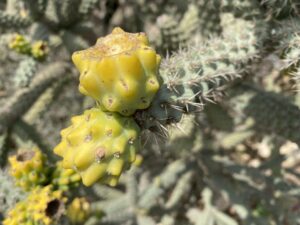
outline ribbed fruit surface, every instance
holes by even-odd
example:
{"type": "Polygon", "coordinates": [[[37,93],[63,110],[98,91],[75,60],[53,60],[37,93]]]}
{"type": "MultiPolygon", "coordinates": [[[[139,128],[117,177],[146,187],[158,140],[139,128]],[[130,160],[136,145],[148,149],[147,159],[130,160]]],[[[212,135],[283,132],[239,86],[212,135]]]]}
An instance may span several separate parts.
{"type": "Polygon", "coordinates": [[[115,28],[112,33],[103,38],[99,38],[94,46],[85,50],[75,52],[72,56],[72,60],[80,72],[80,80],[79,91],[84,94],[93,98],[99,103],[103,110],[114,112],[118,112],[123,115],[127,116],[131,115],[138,109],[145,109],[149,106],[160,85],[158,79],[158,69],[160,62],[160,56],[156,54],[155,50],[148,46],[148,39],[144,33],[129,33],[125,32],[120,28],[115,28]]]}
{"type": "Polygon", "coordinates": [[[124,169],[129,168],[132,163],[135,159],[136,152],[140,146],[139,134],[140,130],[138,126],[132,118],[128,117],[121,117],[118,113],[104,112],[98,108],[94,108],[85,111],[83,115],[75,116],[71,119],[73,125],[61,131],[62,141],[55,147],[54,152],[63,158],[63,167],[67,169],[73,169],[80,173],[84,185],[89,186],[98,181],[109,184],[113,186],[117,184],[119,177],[124,169]]]}
{"type": "Polygon", "coordinates": [[[60,160],[59,162],[57,162],[55,170],[53,171],[51,183],[60,190],[64,190],[65,191],[70,189],[70,188],[78,186],[80,182],[81,178],[80,176],[75,170],[71,169],[67,169],[63,168],[62,163],[60,160]]]}
{"type": "Polygon", "coordinates": [[[84,224],[84,223],[88,217],[91,211],[90,203],[88,202],[86,198],[79,198],[77,197],[71,202],[67,209],[67,215],[72,224],[84,224]]]}

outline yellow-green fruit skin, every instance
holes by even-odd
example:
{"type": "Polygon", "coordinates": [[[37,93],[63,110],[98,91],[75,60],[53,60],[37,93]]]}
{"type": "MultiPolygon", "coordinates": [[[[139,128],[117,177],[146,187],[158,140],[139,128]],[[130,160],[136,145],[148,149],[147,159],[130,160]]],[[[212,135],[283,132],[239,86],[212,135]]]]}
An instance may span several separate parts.
{"type": "Polygon", "coordinates": [[[67,209],[67,216],[72,224],[84,224],[84,223],[89,216],[91,211],[90,203],[88,202],[86,198],[78,198],[78,197],[74,199],[73,200],[69,205],[67,209]]]}
{"type": "Polygon", "coordinates": [[[56,217],[60,214],[59,207],[61,207],[66,200],[62,195],[62,191],[58,190],[54,191],[52,190],[52,186],[49,185],[42,188],[38,187],[32,190],[29,194],[27,198],[22,201],[18,202],[14,208],[10,211],[9,211],[7,216],[5,220],[3,221],[3,225],[25,225],[29,224],[36,225],[49,225],[54,223],[56,217]],[[50,211],[49,206],[51,207],[55,206],[56,208],[52,209],[51,214],[50,211]],[[51,206],[51,202],[58,202],[51,206]]]}
{"type": "Polygon", "coordinates": [[[60,161],[56,163],[56,166],[53,172],[51,182],[57,189],[61,190],[66,191],[74,187],[77,187],[79,184],[81,180],[81,178],[80,176],[75,170],[71,169],[67,169],[63,168],[62,163],[61,161],[60,161]]]}
{"type": "Polygon", "coordinates": [[[23,190],[28,191],[37,186],[46,184],[48,181],[49,168],[46,164],[46,159],[45,157],[38,148],[34,148],[31,150],[22,150],[18,152],[18,154],[10,156],[9,159],[10,167],[9,171],[11,175],[15,178],[16,185],[22,188],[23,190]]]}
{"type": "Polygon", "coordinates": [[[16,34],[14,38],[13,38],[9,44],[9,47],[19,53],[26,54],[30,54],[31,48],[29,41],[22,35],[20,34],[16,34]]]}
{"type": "Polygon", "coordinates": [[[98,108],[94,108],[85,111],[83,115],[75,116],[71,119],[73,125],[61,131],[62,140],[54,149],[55,153],[63,158],[63,167],[67,169],[72,169],[80,173],[84,185],[89,186],[98,181],[114,186],[116,185],[123,170],[129,168],[135,159],[136,152],[140,147],[140,129],[132,117],[123,117],[117,113],[105,112],[98,108]]]}
{"type": "Polygon", "coordinates": [[[160,56],[148,45],[148,41],[146,35],[142,33],[133,34],[125,32],[119,28],[115,28],[112,33],[103,38],[99,38],[94,46],[85,50],[75,52],[72,56],[73,62],[80,72],[80,78],[79,91],[83,94],[94,98],[99,104],[104,111],[117,112],[125,116],[130,116],[138,109],[144,109],[150,106],[152,100],[160,86],[158,75],[158,69],[160,62],[160,56]]]}
{"type": "Polygon", "coordinates": [[[31,54],[33,57],[34,58],[39,60],[43,60],[47,55],[49,51],[48,44],[44,41],[40,41],[42,40],[38,41],[37,41],[32,44],[31,49],[31,54]]]}

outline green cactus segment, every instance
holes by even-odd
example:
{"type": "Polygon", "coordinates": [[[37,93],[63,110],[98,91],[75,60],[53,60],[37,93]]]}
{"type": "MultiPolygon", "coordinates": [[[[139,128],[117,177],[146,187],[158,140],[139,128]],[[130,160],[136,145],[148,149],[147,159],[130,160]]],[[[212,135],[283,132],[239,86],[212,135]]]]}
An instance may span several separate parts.
{"type": "Polygon", "coordinates": [[[31,21],[27,18],[22,17],[18,15],[12,14],[2,11],[0,11],[0,26],[6,28],[23,28],[29,26],[31,23],[31,21]]]}
{"type": "Polygon", "coordinates": [[[47,88],[40,96],[31,107],[27,113],[23,116],[24,121],[31,125],[36,124],[39,118],[40,119],[46,113],[49,107],[57,98],[59,93],[60,93],[66,83],[70,81],[70,78],[66,78],[61,80],[47,88]]]}
{"type": "Polygon", "coordinates": [[[68,72],[69,66],[68,64],[61,62],[57,62],[47,66],[36,75],[28,88],[21,89],[17,91],[14,95],[7,99],[6,103],[0,110],[0,132],[6,129],[10,125],[19,119],[23,114],[29,110],[29,109],[39,97],[45,90],[46,88],[50,86],[55,82],[61,79],[65,78],[66,75],[69,76],[68,72]]]}
{"type": "Polygon", "coordinates": [[[199,11],[195,4],[190,4],[188,8],[179,22],[176,20],[174,16],[164,14],[157,19],[157,25],[160,30],[160,43],[157,44],[158,40],[154,40],[159,47],[160,45],[162,49],[167,52],[171,52],[180,49],[178,48],[183,48],[187,47],[187,43],[192,39],[193,35],[198,29],[199,19],[199,15],[198,17],[199,11]]]}
{"type": "Polygon", "coordinates": [[[218,94],[217,89],[226,85],[229,81],[239,77],[246,70],[243,66],[258,54],[258,47],[261,43],[260,39],[257,39],[255,35],[255,27],[253,23],[240,19],[234,19],[227,14],[223,16],[225,22],[223,22],[224,32],[224,38],[213,39],[206,43],[197,42],[189,47],[187,50],[180,51],[164,61],[161,66],[160,73],[164,81],[164,83],[158,92],[150,108],[144,111],[139,112],[136,116],[138,123],[144,128],[159,130],[165,125],[171,123],[180,121],[182,114],[201,110],[205,101],[212,101],[218,94]]]}
{"type": "Polygon", "coordinates": [[[166,167],[166,168],[159,176],[155,177],[153,181],[149,187],[143,192],[138,202],[138,206],[145,210],[149,210],[155,203],[158,199],[163,194],[170,188],[176,184],[182,175],[186,173],[188,169],[188,167],[185,161],[183,160],[177,160],[166,167]]]}
{"type": "Polygon", "coordinates": [[[198,13],[199,19],[199,29],[203,37],[208,37],[216,35],[220,35],[222,30],[221,23],[220,10],[221,4],[220,6],[220,1],[214,1],[216,0],[210,1],[204,0],[200,0],[196,2],[199,9],[199,15],[198,13]]]}
{"type": "Polygon", "coordinates": [[[192,171],[188,171],[180,177],[177,182],[168,201],[166,202],[165,207],[167,209],[174,209],[180,205],[185,195],[191,191],[192,182],[193,178],[193,173],[192,171]]]}
{"type": "Polygon", "coordinates": [[[112,186],[116,185],[123,170],[129,168],[131,164],[135,159],[135,152],[140,148],[139,135],[140,130],[132,118],[123,117],[118,114],[104,112],[97,108],[93,108],[89,110],[86,110],[83,115],[72,117],[72,126],[61,131],[62,139],[61,143],[54,148],[55,153],[63,157],[63,167],[67,169],[73,169],[79,172],[85,185],[89,186],[98,181],[108,184],[112,186]]]}
{"type": "Polygon", "coordinates": [[[283,40],[280,44],[280,49],[282,52],[282,56],[284,60],[286,63],[285,67],[292,69],[296,67],[297,67],[298,63],[300,60],[300,37],[298,33],[294,33],[291,35],[289,35],[285,38],[283,40]]]}
{"type": "Polygon", "coordinates": [[[78,21],[79,17],[78,9],[80,2],[80,0],[67,0],[63,1],[57,0],[50,0],[52,1],[48,1],[47,7],[45,13],[45,17],[48,23],[54,27],[67,27],[72,25],[78,21]]]}
{"type": "Polygon", "coordinates": [[[169,51],[170,52],[176,50],[180,47],[184,47],[186,44],[187,38],[184,32],[180,31],[178,24],[174,17],[173,17],[169,15],[163,15],[157,18],[157,25],[160,30],[160,35],[159,44],[158,42],[157,44],[158,40],[153,40],[157,43],[155,44],[162,47],[161,48],[165,51],[169,51]]]}
{"type": "Polygon", "coordinates": [[[15,77],[12,79],[14,79],[14,83],[16,87],[27,87],[35,74],[37,67],[37,62],[33,59],[29,57],[21,61],[16,71],[15,77]]]}
{"type": "Polygon", "coordinates": [[[249,85],[241,85],[233,89],[230,95],[229,104],[230,108],[233,109],[235,114],[240,116],[235,116],[235,118],[239,118],[240,121],[237,121],[237,123],[242,122],[248,119],[253,122],[253,128],[258,131],[265,134],[275,134],[297,143],[300,144],[300,133],[299,135],[300,123],[299,119],[300,117],[300,109],[289,101],[289,100],[278,94],[270,92],[265,92],[261,90],[255,88],[249,85]]]}
{"type": "MultiPolygon", "coordinates": [[[[190,186],[193,181],[191,168],[194,164],[194,161],[176,160],[168,165],[146,185],[144,189],[140,190],[138,186],[135,173],[138,171],[134,170],[130,170],[128,174],[130,177],[127,183],[125,194],[121,194],[114,189],[107,190],[107,187],[98,190],[105,200],[91,202],[91,210],[93,214],[98,213],[102,213],[105,215],[101,218],[101,222],[106,223],[115,223],[122,224],[130,218],[140,217],[146,215],[150,217],[150,212],[157,206],[157,202],[166,202],[165,197],[167,193],[171,195],[167,204],[164,208],[169,210],[174,208],[182,202],[182,197],[187,193],[190,186]],[[132,208],[136,210],[127,210],[132,208]],[[174,192],[171,192],[172,188],[174,192]],[[140,212],[137,215],[136,212],[140,212]]],[[[140,224],[146,224],[145,222],[140,224]]]]}
{"type": "Polygon", "coordinates": [[[300,15],[300,8],[299,1],[297,0],[263,0],[262,3],[263,5],[267,7],[268,12],[270,16],[277,18],[286,18],[291,16],[292,15],[300,15]]]}
{"type": "Polygon", "coordinates": [[[78,22],[86,18],[87,18],[87,16],[91,14],[92,10],[96,7],[99,2],[99,0],[67,0],[63,1],[57,0],[51,0],[50,2],[49,0],[45,11],[45,18],[48,24],[54,28],[55,30],[59,27],[68,28],[70,28],[77,24],[78,26],[78,22]]]}
{"type": "Polygon", "coordinates": [[[82,0],[80,5],[79,8],[79,12],[82,16],[86,16],[90,14],[91,12],[96,6],[99,1],[100,0],[82,0]]]}
{"type": "MultiPolygon", "coordinates": [[[[279,28],[276,36],[276,40],[280,40],[277,47],[278,51],[281,55],[283,65],[281,69],[282,75],[290,75],[293,80],[291,81],[296,83],[296,89],[300,89],[300,64],[299,66],[300,58],[300,41],[299,30],[300,26],[298,25],[299,19],[294,21],[285,21],[279,28]]],[[[296,97],[296,104],[300,105],[299,104],[299,93],[296,97]]]]}
{"type": "Polygon", "coordinates": [[[79,17],[78,12],[78,8],[81,0],[71,0],[57,1],[57,0],[53,2],[56,2],[58,7],[57,10],[61,13],[59,16],[59,23],[63,25],[64,26],[68,26],[74,23],[79,17]]]}
{"type": "Polygon", "coordinates": [[[182,18],[180,22],[179,27],[182,31],[185,31],[185,33],[188,39],[192,39],[190,38],[195,34],[199,27],[199,11],[198,7],[194,4],[189,4],[187,9],[182,18]]]}
{"type": "MultiPolygon", "coordinates": [[[[221,6],[222,12],[229,12],[233,13],[235,17],[237,17],[247,19],[256,19],[262,16],[262,12],[260,6],[259,1],[253,0],[221,0],[221,6]]],[[[219,2],[218,0],[216,1],[219,2]]]]}
{"type": "Polygon", "coordinates": [[[36,19],[40,18],[44,14],[47,4],[48,0],[22,0],[25,2],[26,6],[27,7],[29,11],[29,15],[34,19],[36,19]]]}
{"type": "Polygon", "coordinates": [[[67,50],[71,53],[72,53],[75,51],[76,51],[88,48],[89,47],[89,43],[83,38],[82,37],[77,35],[72,32],[65,30],[61,32],[61,36],[63,41],[65,45],[67,50]]]}

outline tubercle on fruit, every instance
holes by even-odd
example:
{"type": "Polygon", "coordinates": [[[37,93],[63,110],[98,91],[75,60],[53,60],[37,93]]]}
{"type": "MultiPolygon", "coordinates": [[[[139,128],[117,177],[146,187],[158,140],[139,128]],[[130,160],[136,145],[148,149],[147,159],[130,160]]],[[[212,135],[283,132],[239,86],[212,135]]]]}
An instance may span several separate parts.
{"type": "Polygon", "coordinates": [[[73,53],[72,59],[80,74],[80,79],[79,90],[82,94],[87,95],[95,99],[99,104],[103,111],[117,112],[125,116],[133,115],[136,110],[148,108],[160,86],[158,75],[158,68],[161,60],[160,56],[156,54],[155,50],[148,45],[148,39],[144,33],[128,33],[119,28],[115,28],[112,33],[104,37],[98,39],[95,45],[87,49],[73,53]]]}

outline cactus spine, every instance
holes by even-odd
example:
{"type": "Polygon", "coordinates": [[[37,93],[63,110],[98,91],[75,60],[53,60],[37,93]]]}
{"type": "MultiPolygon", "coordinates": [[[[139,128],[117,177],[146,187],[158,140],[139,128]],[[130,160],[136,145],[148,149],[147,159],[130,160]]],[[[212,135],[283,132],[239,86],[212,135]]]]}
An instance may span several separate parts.
{"type": "MultiPolygon", "coordinates": [[[[216,38],[207,43],[199,42],[191,45],[187,50],[183,50],[162,62],[160,73],[164,81],[162,86],[149,109],[140,112],[136,115],[138,123],[144,128],[164,132],[162,126],[180,121],[183,114],[201,110],[204,102],[213,100],[217,93],[217,89],[225,85],[227,81],[241,76],[243,72],[243,65],[246,64],[258,54],[261,43],[261,39],[257,39],[254,30],[254,23],[240,19],[234,19],[228,14],[224,14],[224,37],[221,39],[216,38]],[[244,29],[242,36],[231,36],[238,29],[244,29]]],[[[263,34],[265,28],[261,28],[263,34]]]]}

